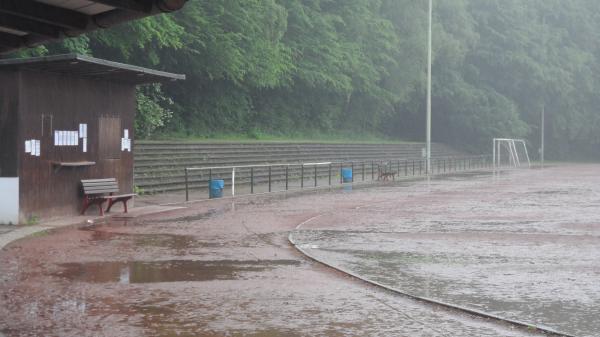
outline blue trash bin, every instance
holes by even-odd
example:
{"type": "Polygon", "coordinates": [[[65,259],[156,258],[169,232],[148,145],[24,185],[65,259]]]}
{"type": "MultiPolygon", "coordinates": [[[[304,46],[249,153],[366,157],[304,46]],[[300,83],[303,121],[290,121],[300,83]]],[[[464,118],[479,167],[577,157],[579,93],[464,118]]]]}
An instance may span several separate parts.
{"type": "Polygon", "coordinates": [[[209,181],[209,197],[210,199],[217,198],[221,198],[223,194],[224,184],[224,180],[216,179],[214,179],[209,181]]]}
{"type": "Polygon", "coordinates": [[[342,178],[344,183],[352,182],[352,174],[353,176],[352,169],[350,168],[343,168],[342,171],[342,178]]]}

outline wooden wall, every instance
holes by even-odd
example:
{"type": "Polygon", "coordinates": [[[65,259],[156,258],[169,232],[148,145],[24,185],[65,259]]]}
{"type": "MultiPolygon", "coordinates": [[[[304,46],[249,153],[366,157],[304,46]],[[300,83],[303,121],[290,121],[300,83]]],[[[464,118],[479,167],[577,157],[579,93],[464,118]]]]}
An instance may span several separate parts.
{"type": "MultiPolygon", "coordinates": [[[[133,122],[135,111],[135,85],[76,77],[62,74],[34,72],[22,70],[19,107],[19,138],[17,145],[19,155],[20,197],[21,222],[33,216],[43,219],[77,214],[80,210],[82,201],[80,179],[86,179],[116,177],[123,193],[131,193],[133,189],[133,152],[124,152],[120,150],[120,140],[124,129],[129,129],[129,138],[134,138],[133,129],[133,122]],[[81,138],[78,146],[54,146],[54,130],[77,131],[80,123],[86,123],[88,127],[87,153],[83,152],[81,138]],[[29,139],[41,139],[41,157],[35,157],[25,153],[24,142],[29,139]],[[120,130],[99,131],[99,121],[103,118],[120,120],[120,130]],[[93,161],[97,163],[93,166],[57,168],[52,162],[79,162],[82,161],[93,161]],[[102,148],[108,144],[118,144],[117,155],[106,156],[109,152],[102,148]],[[117,140],[100,139],[100,134],[120,135],[117,140]]],[[[96,214],[96,209],[89,209],[88,214],[96,214]]]]}
{"type": "Polygon", "coordinates": [[[0,177],[17,177],[17,141],[18,137],[17,133],[18,117],[18,88],[19,84],[17,71],[1,71],[0,74],[0,177]]]}

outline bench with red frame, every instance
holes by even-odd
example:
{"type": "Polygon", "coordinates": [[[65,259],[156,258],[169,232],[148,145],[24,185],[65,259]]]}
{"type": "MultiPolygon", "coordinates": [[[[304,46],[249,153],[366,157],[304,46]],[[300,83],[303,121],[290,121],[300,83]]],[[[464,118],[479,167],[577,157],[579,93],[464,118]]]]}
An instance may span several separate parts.
{"type": "Polygon", "coordinates": [[[114,194],[120,192],[116,178],[107,178],[103,179],[93,179],[81,180],[84,194],[83,207],[81,213],[83,215],[89,206],[98,205],[99,211],[101,216],[104,215],[103,206],[104,202],[108,202],[106,212],[110,212],[111,207],[116,203],[122,202],[124,207],[124,212],[127,213],[127,201],[137,194],[132,193],[126,194],[114,194]]]}

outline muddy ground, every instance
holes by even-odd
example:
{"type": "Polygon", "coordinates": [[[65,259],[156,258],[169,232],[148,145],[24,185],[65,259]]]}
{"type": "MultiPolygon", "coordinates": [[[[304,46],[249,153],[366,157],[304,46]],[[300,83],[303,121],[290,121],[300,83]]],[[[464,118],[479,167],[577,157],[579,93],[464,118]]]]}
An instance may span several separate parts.
{"type": "MultiPolygon", "coordinates": [[[[337,250],[348,250],[349,239],[364,231],[363,239],[351,244],[353,251],[395,251],[384,244],[395,239],[415,254],[443,254],[446,247],[454,255],[461,246],[474,251],[498,246],[496,233],[505,233],[504,242],[523,244],[525,254],[532,249],[521,234],[574,236],[557,243],[568,254],[576,247],[591,249],[600,233],[598,203],[599,166],[581,165],[515,173],[498,177],[464,175],[426,182],[388,184],[370,188],[299,194],[284,194],[197,203],[184,210],[144,217],[126,222],[113,221],[86,227],[65,229],[15,242],[0,252],[0,332],[8,336],[398,336],[528,336],[536,333],[403,297],[367,284],[312,261],[297,251],[286,239],[291,231],[305,239],[318,252],[326,252],[333,262],[367,262],[364,275],[389,280],[397,286],[408,284],[421,257],[403,265],[406,259],[387,256],[380,262],[406,266],[406,277],[398,278],[379,272],[373,263],[354,253],[336,257],[337,250]],[[323,230],[349,232],[326,237],[319,234],[323,230]],[[525,202],[518,200],[523,194],[540,196],[525,202]],[[420,241],[435,248],[417,250],[420,241]],[[388,232],[397,236],[373,237],[388,232]]],[[[448,264],[426,258],[428,269],[423,269],[421,276],[431,273],[431,281],[457,275],[448,264]]],[[[586,276],[577,280],[586,284],[585,290],[599,292],[600,286],[590,278],[600,269],[593,261],[598,251],[592,251],[582,270],[586,276]]],[[[511,286],[529,276],[525,273],[513,278],[508,275],[493,282],[494,287],[511,286]]],[[[473,273],[474,292],[481,292],[477,263],[468,263],[462,266],[473,273]]],[[[473,297],[482,301],[504,296],[491,289],[473,297]]],[[[575,291],[567,294],[580,302],[575,291]]],[[[533,298],[550,298],[539,292],[533,298]]],[[[536,238],[532,242],[555,241],[536,238]]],[[[501,255],[510,250],[496,248],[501,255]]],[[[460,284],[452,289],[460,295],[460,284]]]]}

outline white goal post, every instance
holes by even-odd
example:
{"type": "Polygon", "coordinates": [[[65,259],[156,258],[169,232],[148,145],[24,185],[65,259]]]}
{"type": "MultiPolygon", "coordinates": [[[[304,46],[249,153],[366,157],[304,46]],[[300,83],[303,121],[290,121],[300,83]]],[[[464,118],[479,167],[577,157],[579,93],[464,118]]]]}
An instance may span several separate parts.
{"type": "Polygon", "coordinates": [[[513,167],[517,168],[525,166],[530,168],[531,164],[527,149],[526,142],[521,139],[499,138],[493,138],[493,164],[494,168],[507,167],[513,167]]]}

